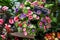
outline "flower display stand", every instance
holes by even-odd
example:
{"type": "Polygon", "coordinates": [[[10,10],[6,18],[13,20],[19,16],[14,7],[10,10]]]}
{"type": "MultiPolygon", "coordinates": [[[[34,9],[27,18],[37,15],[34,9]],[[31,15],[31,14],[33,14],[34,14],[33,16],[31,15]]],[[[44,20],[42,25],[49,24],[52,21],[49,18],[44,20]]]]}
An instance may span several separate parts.
{"type": "Polygon", "coordinates": [[[10,33],[10,35],[11,35],[18,38],[18,39],[22,40],[26,38],[26,39],[30,40],[34,40],[34,35],[26,35],[26,37],[23,33],[17,32],[13,32],[15,33],[10,33]]]}

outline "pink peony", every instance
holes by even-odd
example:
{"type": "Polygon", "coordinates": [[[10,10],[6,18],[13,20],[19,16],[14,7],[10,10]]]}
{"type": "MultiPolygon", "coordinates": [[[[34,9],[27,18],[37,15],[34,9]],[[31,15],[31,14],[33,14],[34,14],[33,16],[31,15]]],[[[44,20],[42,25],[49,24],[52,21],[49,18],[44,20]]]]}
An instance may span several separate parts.
{"type": "Polygon", "coordinates": [[[9,23],[12,24],[14,23],[14,20],[13,19],[9,19],[9,23]]]}
{"type": "Polygon", "coordinates": [[[0,19],[0,24],[1,26],[4,22],[4,20],[2,19],[0,19]]]}
{"type": "Polygon", "coordinates": [[[8,7],[7,6],[3,6],[2,9],[4,11],[8,10],[8,7]]]}
{"type": "Polygon", "coordinates": [[[18,22],[19,21],[19,17],[17,16],[15,16],[14,19],[15,22],[18,22]]]}

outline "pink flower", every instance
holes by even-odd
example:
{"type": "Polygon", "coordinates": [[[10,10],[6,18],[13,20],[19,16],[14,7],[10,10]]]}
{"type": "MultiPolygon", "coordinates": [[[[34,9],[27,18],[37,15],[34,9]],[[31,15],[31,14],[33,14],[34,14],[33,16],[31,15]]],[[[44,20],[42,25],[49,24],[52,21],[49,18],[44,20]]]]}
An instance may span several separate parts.
{"type": "Polygon", "coordinates": [[[20,8],[24,8],[24,4],[20,4],[20,8]]]}
{"type": "Polygon", "coordinates": [[[36,19],[39,20],[39,16],[37,16],[36,19]]]}
{"type": "Polygon", "coordinates": [[[44,28],[45,31],[47,29],[45,25],[44,28]]]}
{"type": "Polygon", "coordinates": [[[5,24],[5,29],[6,27],[7,32],[10,32],[10,29],[11,25],[5,24]]]}
{"type": "Polygon", "coordinates": [[[14,20],[13,19],[9,19],[9,23],[12,24],[14,23],[14,20]]]}
{"type": "Polygon", "coordinates": [[[51,23],[51,19],[48,19],[47,22],[50,23],[51,23]]]}
{"type": "Polygon", "coordinates": [[[1,35],[2,39],[5,39],[7,37],[5,35],[1,35]]]}
{"type": "Polygon", "coordinates": [[[30,4],[34,6],[38,5],[38,2],[37,1],[34,2],[30,4]]]}
{"type": "Polygon", "coordinates": [[[50,19],[47,15],[45,18],[46,20],[50,19]]]}
{"type": "Polygon", "coordinates": [[[3,10],[5,11],[9,9],[8,8],[7,6],[3,6],[2,9],[3,10]]]}
{"type": "Polygon", "coordinates": [[[23,31],[26,31],[26,28],[23,28],[23,31]]]}
{"type": "Polygon", "coordinates": [[[43,8],[45,6],[42,4],[38,7],[43,8]]]}
{"type": "Polygon", "coordinates": [[[33,19],[33,16],[30,16],[28,17],[30,21],[31,20],[33,19]]]}
{"type": "Polygon", "coordinates": [[[40,27],[43,23],[41,22],[39,23],[40,27]]]}
{"type": "Polygon", "coordinates": [[[30,15],[32,15],[32,11],[30,10],[28,10],[28,15],[30,12],[30,15]]]}
{"type": "Polygon", "coordinates": [[[48,14],[50,14],[50,10],[48,8],[48,14]]]}
{"type": "Polygon", "coordinates": [[[27,34],[27,32],[24,32],[25,37],[27,34]]]}
{"type": "Polygon", "coordinates": [[[42,0],[42,2],[46,3],[46,0],[42,0]]]}
{"type": "Polygon", "coordinates": [[[46,16],[45,18],[49,24],[50,22],[51,24],[51,19],[50,18],[46,16]]]}
{"type": "Polygon", "coordinates": [[[0,19],[0,24],[1,26],[4,22],[4,20],[2,19],[0,19]]]}
{"type": "Polygon", "coordinates": [[[14,19],[15,22],[18,22],[19,21],[19,17],[17,16],[15,16],[14,19]]]}
{"type": "Polygon", "coordinates": [[[27,17],[33,14],[34,13],[30,10],[28,10],[28,14],[26,14],[27,17]]]}

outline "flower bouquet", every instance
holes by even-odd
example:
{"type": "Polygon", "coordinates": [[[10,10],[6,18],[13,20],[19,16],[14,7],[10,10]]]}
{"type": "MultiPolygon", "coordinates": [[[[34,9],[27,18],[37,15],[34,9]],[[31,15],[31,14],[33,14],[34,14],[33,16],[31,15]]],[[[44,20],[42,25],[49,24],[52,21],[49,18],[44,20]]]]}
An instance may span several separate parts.
{"type": "MultiPolygon", "coordinates": [[[[5,13],[4,16],[2,15],[2,17],[0,17],[0,24],[2,26],[3,25],[4,28],[3,28],[2,33],[5,33],[4,35],[6,35],[6,33],[11,33],[11,32],[22,32],[26,36],[26,35],[35,35],[36,36],[36,34],[38,31],[42,30],[43,32],[46,32],[46,30],[48,30],[49,28],[51,28],[51,22],[52,22],[52,19],[51,16],[54,17],[52,15],[50,7],[52,7],[54,4],[46,4],[46,0],[34,0],[33,2],[32,0],[27,0],[20,2],[16,0],[9,0],[8,3],[7,0],[6,1],[4,0],[5,2],[7,2],[8,4],[2,5],[2,6],[0,6],[0,9],[5,13]],[[49,5],[49,6],[48,6],[49,5]]],[[[53,20],[53,21],[56,21],[56,20],[53,20]]],[[[1,1],[2,2],[2,1],[1,1]]],[[[3,2],[4,3],[4,2],[3,2]]],[[[2,35],[3,35],[3,34],[2,35]]]]}

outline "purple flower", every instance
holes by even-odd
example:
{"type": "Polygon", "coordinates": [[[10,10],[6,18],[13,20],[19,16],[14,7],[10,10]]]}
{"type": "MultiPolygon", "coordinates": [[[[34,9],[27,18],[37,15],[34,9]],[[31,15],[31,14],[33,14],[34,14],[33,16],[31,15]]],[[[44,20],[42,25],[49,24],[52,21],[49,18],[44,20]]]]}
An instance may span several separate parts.
{"type": "Polygon", "coordinates": [[[43,17],[41,21],[45,23],[46,23],[46,19],[44,18],[43,17]]]}
{"type": "Polygon", "coordinates": [[[21,14],[20,17],[21,19],[26,17],[26,15],[25,14],[21,14]]]}
{"type": "Polygon", "coordinates": [[[18,12],[19,11],[17,7],[15,11],[18,12]]]}
{"type": "Polygon", "coordinates": [[[41,28],[42,28],[42,26],[38,26],[41,28]]]}
{"type": "Polygon", "coordinates": [[[38,9],[37,14],[40,15],[41,13],[40,9],[39,11],[38,9]]]}
{"type": "Polygon", "coordinates": [[[32,29],[32,32],[36,31],[34,30],[36,29],[32,29]]]}

